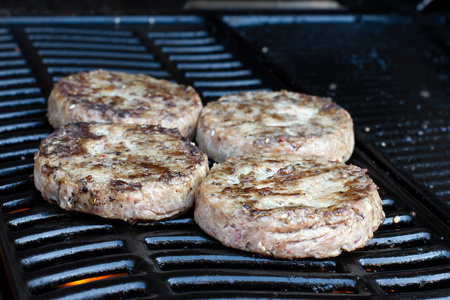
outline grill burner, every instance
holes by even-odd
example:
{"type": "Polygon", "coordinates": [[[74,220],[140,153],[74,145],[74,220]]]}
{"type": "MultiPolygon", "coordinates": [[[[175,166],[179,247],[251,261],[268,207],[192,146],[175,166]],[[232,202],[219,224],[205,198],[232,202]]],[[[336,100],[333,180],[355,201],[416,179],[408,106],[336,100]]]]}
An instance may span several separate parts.
{"type": "Polygon", "coordinates": [[[20,299],[153,298],[157,299],[280,298],[320,298],[441,297],[450,294],[450,228],[436,218],[421,202],[420,198],[401,185],[371,157],[365,154],[365,145],[360,140],[350,162],[368,169],[369,174],[379,186],[387,218],[375,236],[364,249],[329,259],[277,260],[227,248],[203,233],[194,223],[192,213],[173,220],[132,224],[64,211],[43,201],[32,182],[33,154],[37,149],[40,140],[52,131],[46,120],[46,99],[52,85],[58,78],[74,72],[99,68],[144,73],[193,85],[207,102],[229,92],[250,90],[279,89],[287,86],[274,76],[222,24],[196,16],[168,17],[79,18],[15,19],[1,25],[0,43],[0,183],[2,212],[0,216],[2,258],[9,281],[8,292],[20,299]]]}

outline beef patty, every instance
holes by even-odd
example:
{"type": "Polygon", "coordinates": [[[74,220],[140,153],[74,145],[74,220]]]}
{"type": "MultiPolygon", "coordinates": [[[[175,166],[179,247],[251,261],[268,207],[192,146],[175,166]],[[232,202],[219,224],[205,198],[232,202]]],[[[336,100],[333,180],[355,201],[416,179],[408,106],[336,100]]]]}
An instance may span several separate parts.
{"type": "Polygon", "coordinates": [[[62,78],[56,83],[48,100],[48,114],[50,123],[54,128],[66,124],[76,122],[125,123],[160,125],[167,128],[177,128],[184,137],[193,138],[196,128],[198,117],[202,108],[201,99],[192,87],[181,85],[164,80],[157,79],[143,74],[131,74],[119,72],[99,70],[88,72],[82,72],[62,78]]]}
{"type": "Polygon", "coordinates": [[[317,158],[304,158],[294,155],[266,154],[235,157],[213,166],[197,192],[194,216],[197,223],[203,230],[227,246],[260,254],[289,259],[308,257],[322,258],[338,256],[342,251],[351,251],[365,246],[384,219],[381,200],[376,186],[363,169],[355,166],[317,158]]]}
{"type": "Polygon", "coordinates": [[[281,91],[279,92],[249,92],[224,96],[217,101],[209,102],[203,109],[198,122],[196,139],[200,148],[213,160],[220,162],[232,157],[260,152],[268,152],[294,154],[309,156],[314,155],[343,162],[347,161],[353,152],[354,142],[353,122],[348,112],[329,99],[292,92],[281,91]]]}
{"type": "Polygon", "coordinates": [[[167,129],[157,125],[74,123],[59,127],[50,135],[42,140],[39,151],[35,156],[34,177],[35,184],[45,200],[57,204],[64,209],[99,215],[106,218],[121,219],[128,221],[149,220],[160,220],[183,214],[193,206],[194,193],[209,169],[207,156],[175,129],[167,129]]]}

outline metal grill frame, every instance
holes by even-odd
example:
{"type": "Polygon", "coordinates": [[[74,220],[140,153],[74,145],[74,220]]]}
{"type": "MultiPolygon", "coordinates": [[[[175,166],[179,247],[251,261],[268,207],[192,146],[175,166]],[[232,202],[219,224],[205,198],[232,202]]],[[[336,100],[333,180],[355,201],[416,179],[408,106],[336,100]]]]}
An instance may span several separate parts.
{"type": "MultiPolygon", "coordinates": [[[[227,248],[203,233],[194,223],[192,213],[174,220],[133,224],[64,211],[43,201],[35,190],[29,177],[33,148],[22,147],[30,143],[34,145],[52,129],[45,122],[42,110],[25,116],[27,127],[18,126],[11,117],[11,128],[3,131],[0,158],[0,177],[2,211],[0,217],[2,257],[14,296],[19,299],[37,299],[42,297],[55,299],[124,298],[182,299],[281,298],[289,299],[358,298],[392,298],[413,297],[430,298],[448,295],[450,267],[450,229],[421,203],[421,197],[385,169],[385,164],[368,151],[365,143],[357,139],[357,146],[350,162],[368,169],[369,174],[379,186],[387,216],[386,221],[366,248],[334,258],[322,260],[308,259],[289,261],[277,260],[227,248]],[[97,281],[71,286],[65,284],[88,277],[96,277],[97,281]],[[115,275],[109,278],[100,276],[115,275]]],[[[22,28],[32,26],[37,27],[76,28],[91,26],[98,30],[119,30],[130,31],[168,73],[169,79],[194,85],[206,101],[213,100],[224,91],[215,84],[216,78],[206,77],[200,80],[196,76],[222,73],[232,77],[235,73],[243,82],[226,80],[234,90],[278,88],[289,87],[267,69],[262,56],[255,56],[257,50],[243,48],[235,34],[220,22],[197,16],[134,17],[14,18],[0,21],[0,26],[10,28],[36,81],[36,87],[30,99],[12,92],[7,101],[28,101],[26,105],[42,107],[57,74],[50,77],[47,64],[37,52],[22,28]],[[202,63],[183,62],[178,60],[196,58],[163,51],[164,41],[155,42],[158,37],[147,35],[159,28],[170,35],[180,26],[202,28],[222,48],[209,45],[209,50],[226,49],[219,60],[225,68],[229,59],[240,63],[226,70],[200,70],[202,63]],[[177,67],[183,63],[191,70],[177,67]]]]}

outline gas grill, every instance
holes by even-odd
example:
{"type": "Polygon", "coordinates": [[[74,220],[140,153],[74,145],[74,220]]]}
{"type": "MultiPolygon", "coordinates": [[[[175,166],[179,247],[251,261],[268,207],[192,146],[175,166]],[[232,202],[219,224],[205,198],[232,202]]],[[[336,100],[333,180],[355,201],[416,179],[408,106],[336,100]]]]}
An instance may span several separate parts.
{"type": "Polygon", "coordinates": [[[296,299],[444,298],[450,296],[450,207],[449,138],[450,130],[448,77],[450,73],[448,51],[431,28],[446,28],[440,19],[421,21],[411,16],[389,15],[353,15],[340,12],[335,14],[272,14],[246,15],[236,14],[208,16],[202,14],[180,15],[62,17],[20,17],[0,18],[0,236],[4,281],[0,283],[2,299],[296,299]],[[32,181],[33,157],[41,139],[53,132],[46,118],[46,100],[54,82],[65,75],[99,68],[144,74],[192,85],[206,103],[228,93],[244,91],[286,89],[332,97],[350,112],[355,121],[356,147],[350,162],[366,169],[379,188],[387,218],[364,249],[327,259],[278,260],[228,248],[205,234],[194,222],[192,212],[172,220],[131,224],[63,210],[42,200],[32,181]]]}

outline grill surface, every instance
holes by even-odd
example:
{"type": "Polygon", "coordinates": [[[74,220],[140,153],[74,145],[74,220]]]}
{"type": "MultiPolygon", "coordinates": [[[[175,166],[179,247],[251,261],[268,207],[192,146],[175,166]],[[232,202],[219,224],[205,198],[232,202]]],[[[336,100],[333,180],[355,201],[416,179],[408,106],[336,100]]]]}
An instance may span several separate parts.
{"type": "MultiPolygon", "coordinates": [[[[228,92],[265,89],[279,89],[287,86],[271,74],[251,52],[244,48],[224,26],[198,16],[167,17],[76,18],[14,19],[1,25],[0,34],[0,183],[2,211],[0,217],[2,256],[12,295],[20,299],[74,299],[107,298],[137,299],[142,298],[166,299],[303,298],[399,298],[406,297],[429,298],[443,297],[450,293],[450,229],[429,211],[418,196],[411,193],[363,151],[365,145],[359,141],[351,162],[364,168],[379,186],[387,218],[374,237],[364,249],[329,259],[275,260],[227,248],[206,235],[195,225],[191,213],[177,219],[159,222],[130,224],[62,210],[43,201],[32,182],[33,154],[37,149],[40,140],[52,131],[46,120],[46,98],[54,82],[62,76],[82,70],[100,68],[144,73],[193,85],[206,102],[228,92]]],[[[363,119],[356,113],[357,124],[363,119]]]]}

